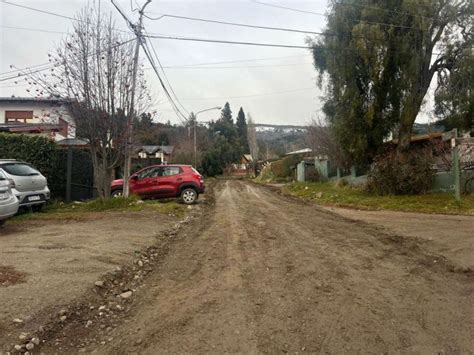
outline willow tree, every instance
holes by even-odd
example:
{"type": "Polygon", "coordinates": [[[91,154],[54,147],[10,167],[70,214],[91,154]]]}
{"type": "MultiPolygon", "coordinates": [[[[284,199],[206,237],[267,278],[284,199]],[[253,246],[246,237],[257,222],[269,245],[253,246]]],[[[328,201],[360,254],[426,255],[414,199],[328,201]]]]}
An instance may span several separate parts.
{"type": "Polygon", "coordinates": [[[439,76],[439,85],[435,93],[435,111],[447,128],[457,128],[464,131],[470,131],[472,137],[474,134],[474,48],[466,51],[470,55],[466,55],[458,62],[453,64],[453,66],[447,70],[442,71],[439,76]]]}
{"type": "Polygon", "coordinates": [[[110,185],[114,170],[123,163],[125,150],[127,146],[128,120],[129,115],[137,116],[135,112],[143,112],[152,99],[148,93],[142,71],[140,74],[135,96],[138,103],[134,112],[130,112],[130,101],[132,93],[133,61],[134,40],[128,35],[116,29],[110,15],[105,15],[92,8],[86,8],[78,13],[73,24],[73,31],[66,36],[55,52],[49,54],[51,67],[47,73],[30,72],[30,76],[40,95],[67,99],[71,104],[70,109],[75,119],[77,137],[86,139],[89,143],[94,172],[95,185],[100,197],[104,198],[110,196],[110,185]]]}
{"type": "Polygon", "coordinates": [[[309,41],[311,46],[315,65],[320,74],[319,85],[326,88],[324,111],[335,130],[338,140],[347,155],[357,161],[368,161],[379,151],[385,137],[394,130],[399,139],[398,150],[403,151],[409,147],[413,126],[422,106],[433,79],[437,73],[449,69],[465,55],[465,50],[473,44],[472,30],[474,6],[472,0],[347,0],[343,2],[330,0],[326,28],[323,36],[309,41]]]}

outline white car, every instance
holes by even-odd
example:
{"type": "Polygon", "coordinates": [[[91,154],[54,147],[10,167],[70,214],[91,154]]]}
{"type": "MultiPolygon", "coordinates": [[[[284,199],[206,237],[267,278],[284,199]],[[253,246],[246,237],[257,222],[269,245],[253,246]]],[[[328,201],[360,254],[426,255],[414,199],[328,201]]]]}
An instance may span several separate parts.
{"type": "Polygon", "coordinates": [[[10,182],[4,174],[0,170],[0,225],[4,224],[5,220],[10,217],[14,215],[18,212],[19,204],[18,200],[11,190],[11,186],[10,182]]]}
{"type": "Polygon", "coordinates": [[[18,200],[20,207],[26,207],[31,208],[34,210],[40,210],[43,205],[50,199],[50,191],[48,187],[46,178],[37,170],[29,164],[24,162],[13,160],[0,160],[0,171],[5,175],[11,186],[11,189],[18,200]]]}

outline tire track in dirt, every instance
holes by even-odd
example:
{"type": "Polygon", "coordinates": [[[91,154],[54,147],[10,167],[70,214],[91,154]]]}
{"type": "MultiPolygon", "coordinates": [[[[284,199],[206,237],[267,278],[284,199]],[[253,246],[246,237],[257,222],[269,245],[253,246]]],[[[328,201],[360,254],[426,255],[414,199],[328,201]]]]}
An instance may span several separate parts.
{"type": "Polygon", "coordinates": [[[185,230],[184,235],[173,243],[160,265],[149,278],[143,291],[134,302],[134,312],[124,319],[123,324],[109,335],[116,340],[96,349],[101,353],[142,353],[146,354],[191,353],[372,353],[439,353],[443,354],[470,353],[474,347],[471,333],[474,328],[472,275],[451,273],[443,266],[436,266],[436,258],[425,252],[423,245],[395,236],[387,235],[363,223],[356,223],[279,195],[248,182],[229,180],[218,182],[215,191],[215,204],[198,223],[185,230]]]}

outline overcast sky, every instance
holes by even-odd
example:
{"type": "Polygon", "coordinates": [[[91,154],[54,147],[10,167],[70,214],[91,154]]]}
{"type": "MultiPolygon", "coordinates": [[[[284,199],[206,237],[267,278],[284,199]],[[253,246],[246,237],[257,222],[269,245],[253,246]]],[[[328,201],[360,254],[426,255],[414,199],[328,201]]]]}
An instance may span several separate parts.
{"type": "MultiPolygon", "coordinates": [[[[165,67],[227,61],[265,59],[238,63],[216,64],[187,68],[167,68],[166,72],[175,92],[187,111],[198,111],[215,106],[222,106],[228,100],[235,116],[241,105],[258,123],[291,124],[307,124],[311,118],[321,113],[321,93],[316,86],[316,75],[309,50],[274,48],[156,39],[151,39],[160,60],[165,67]]],[[[64,34],[5,28],[7,26],[63,32],[68,32],[73,27],[70,20],[17,7],[0,2],[0,73],[9,72],[11,64],[21,68],[48,62],[47,52],[55,50],[64,34]]],[[[154,0],[147,8],[148,15],[171,14],[266,26],[277,26],[318,32],[324,28],[325,18],[321,16],[265,6],[249,0],[228,1],[154,0]]],[[[305,45],[305,35],[293,33],[245,28],[168,18],[156,21],[146,20],[145,27],[149,33],[207,38],[211,39],[297,45],[305,45]]],[[[11,2],[72,17],[88,0],[7,0],[11,2]]],[[[160,113],[159,121],[180,122],[160,89],[157,79],[149,69],[147,73],[153,95],[159,99],[155,109],[160,113]]],[[[302,1],[262,0],[269,3],[320,13],[326,12],[327,0],[302,1]]],[[[20,87],[11,81],[2,81],[0,85],[0,96],[28,96],[25,86],[20,87]]],[[[127,29],[124,21],[107,0],[101,0],[102,7],[111,11],[119,28],[127,29]]],[[[129,1],[117,1],[131,18],[136,18],[138,13],[132,13],[129,1]]],[[[218,112],[207,112],[198,117],[199,122],[214,119],[218,116],[218,112]]],[[[134,3],[142,4],[145,0],[133,0],[134,3]]]]}

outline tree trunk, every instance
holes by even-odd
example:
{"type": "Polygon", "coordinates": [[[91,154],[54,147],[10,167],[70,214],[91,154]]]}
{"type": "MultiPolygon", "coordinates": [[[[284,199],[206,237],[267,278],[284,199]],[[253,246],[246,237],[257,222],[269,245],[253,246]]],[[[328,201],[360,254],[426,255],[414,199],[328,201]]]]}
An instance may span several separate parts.
{"type": "Polygon", "coordinates": [[[412,131],[413,123],[405,122],[400,125],[397,150],[399,153],[407,151],[409,149],[412,133],[412,131]]]}
{"type": "Polygon", "coordinates": [[[413,125],[420,110],[424,98],[429,87],[431,80],[427,80],[422,87],[416,87],[412,95],[412,99],[407,101],[401,115],[400,123],[400,127],[398,130],[398,142],[397,149],[398,153],[402,153],[407,151],[410,147],[411,136],[413,131],[413,125]]]}
{"type": "Polygon", "coordinates": [[[109,198],[111,193],[111,186],[112,176],[113,170],[109,168],[105,162],[93,152],[91,152],[94,174],[94,181],[97,191],[99,198],[104,199],[109,198]]]}

